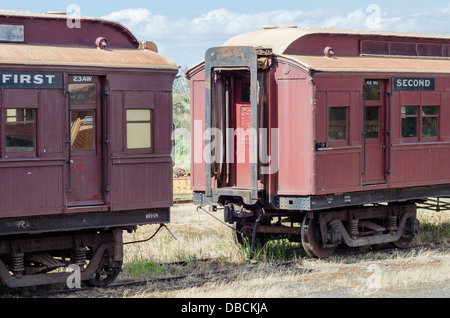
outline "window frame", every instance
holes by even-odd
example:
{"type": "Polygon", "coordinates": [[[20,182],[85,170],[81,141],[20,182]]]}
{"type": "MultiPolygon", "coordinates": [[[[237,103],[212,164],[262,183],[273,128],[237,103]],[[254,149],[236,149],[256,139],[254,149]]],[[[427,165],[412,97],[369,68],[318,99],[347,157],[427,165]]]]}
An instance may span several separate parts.
{"type": "Polygon", "coordinates": [[[124,109],[124,147],[127,154],[153,154],[154,152],[154,109],[149,106],[147,107],[138,107],[130,106],[124,109]],[[150,147],[142,148],[128,148],[128,124],[133,124],[142,123],[150,123],[150,147]],[[150,120],[145,120],[129,121],[127,117],[127,112],[130,110],[148,110],[150,113],[150,120]]]}
{"type": "Polygon", "coordinates": [[[347,146],[349,143],[349,117],[350,107],[348,106],[329,106],[327,110],[327,137],[328,145],[331,146],[347,146]],[[330,137],[330,113],[331,109],[335,109],[337,108],[341,108],[345,110],[345,139],[339,140],[331,140],[330,137]]]}
{"type": "Polygon", "coordinates": [[[427,142],[428,141],[439,141],[440,119],[440,106],[438,105],[422,105],[420,110],[421,110],[420,114],[421,118],[420,123],[420,135],[421,141],[427,142]],[[436,118],[436,136],[428,137],[424,136],[423,133],[423,127],[424,125],[423,120],[426,118],[436,118]],[[424,115],[423,108],[425,107],[437,107],[437,114],[433,115],[424,115]]]}
{"type": "Polygon", "coordinates": [[[415,142],[436,142],[440,140],[440,105],[426,105],[418,104],[416,105],[402,105],[400,108],[400,135],[402,142],[408,143],[415,142]],[[403,118],[416,118],[416,137],[404,137],[402,132],[403,128],[403,118]],[[423,136],[423,120],[426,118],[436,118],[436,136],[428,137],[423,136]],[[402,107],[417,107],[417,115],[402,115],[402,107]],[[428,106],[437,107],[437,114],[433,115],[424,115],[423,111],[424,107],[430,107],[428,106]]]}
{"type": "Polygon", "coordinates": [[[400,108],[400,133],[402,141],[411,142],[417,142],[421,139],[419,139],[420,134],[419,127],[419,114],[421,110],[421,109],[420,105],[402,105],[400,108]],[[404,137],[403,134],[403,119],[407,119],[405,118],[416,118],[416,136],[412,137],[404,137]],[[403,112],[403,107],[415,107],[416,109],[416,114],[412,115],[403,115],[402,110],[403,112]]]}
{"type": "Polygon", "coordinates": [[[12,158],[32,158],[37,157],[38,145],[37,146],[38,136],[37,137],[38,131],[37,127],[38,123],[38,112],[37,107],[13,107],[5,105],[2,109],[2,114],[0,118],[2,125],[2,139],[0,143],[2,147],[3,158],[7,159],[12,158]],[[8,151],[7,140],[6,142],[7,134],[7,125],[13,122],[8,122],[8,117],[7,112],[12,109],[19,110],[31,110],[33,115],[33,120],[31,121],[23,120],[25,121],[16,121],[13,123],[27,123],[33,125],[33,150],[12,151],[8,151]]]}

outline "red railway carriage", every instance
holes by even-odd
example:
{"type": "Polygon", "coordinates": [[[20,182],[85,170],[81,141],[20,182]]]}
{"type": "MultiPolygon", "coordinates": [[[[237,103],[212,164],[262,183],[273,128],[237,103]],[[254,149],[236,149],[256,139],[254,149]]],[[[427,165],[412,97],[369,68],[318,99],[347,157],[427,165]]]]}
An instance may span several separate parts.
{"type": "Polygon", "coordinates": [[[389,242],[401,247],[406,246],[418,229],[415,202],[428,197],[450,195],[450,167],[447,159],[450,154],[450,127],[445,123],[449,120],[450,80],[450,36],[442,35],[324,29],[298,29],[294,27],[270,28],[237,36],[227,41],[223,47],[208,49],[204,61],[187,71],[191,87],[192,135],[192,184],[195,202],[200,205],[225,205],[225,219],[237,226],[239,236],[263,241],[276,234],[302,241],[307,253],[315,257],[325,257],[331,254],[338,244],[357,246],[389,242]]]}
{"type": "Polygon", "coordinates": [[[80,265],[81,280],[94,285],[104,285],[112,281],[120,271],[123,255],[122,230],[135,230],[138,225],[170,222],[169,212],[172,201],[171,133],[172,129],[172,84],[178,68],[173,62],[158,53],[153,42],[139,42],[128,30],[118,23],[94,18],[80,17],[76,20],[63,14],[35,14],[27,12],[0,11],[0,278],[8,286],[22,286],[65,282],[69,273],[48,273],[56,268],[70,264],[80,265]]]}

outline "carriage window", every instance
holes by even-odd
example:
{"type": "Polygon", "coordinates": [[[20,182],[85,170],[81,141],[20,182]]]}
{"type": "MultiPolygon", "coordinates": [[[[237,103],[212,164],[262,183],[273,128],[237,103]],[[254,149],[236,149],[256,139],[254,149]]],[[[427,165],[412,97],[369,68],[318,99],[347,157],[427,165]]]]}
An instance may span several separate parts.
{"type": "Polygon", "coordinates": [[[6,109],[6,124],[5,122],[6,148],[6,152],[27,152],[34,151],[35,147],[36,134],[35,115],[35,109],[6,109]]]}
{"type": "Polygon", "coordinates": [[[329,107],[329,120],[328,135],[329,141],[345,141],[347,138],[347,107],[329,107]]]}
{"type": "Polygon", "coordinates": [[[432,106],[425,105],[421,106],[402,106],[402,138],[415,138],[411,141],[430,141],[439,139],[438,138],[439,106],[434,105],[432,106]]]}
{"type": "Polygon", "coordinates": [[[364,87],[364,92],[366,95],[366,100],[371,101],[377,101],[381,99],[381,87],[379,84],[379,80],[365,80],[364,87]]]}
{"type": "Polygon", "coordinates": [[[77,104],[96,103],[96,84],[94,83],[79,83],[75,84],[69,84],[68,86],[70,94],[70,100],[71,104],[77,104]]]}
{"type": "Polygon", "coordinates": [[[379,137],[379,107],[370,106],[372,107],[366,107],[366,124],[365,128],[366,136],[367,139],[378,139],[379,137]]]}
{"type": "Polygon", "coordinates": [[[248,103],[252,102],[250,100],[251,93],[250,88],[250,83],[248,82],[243,82],[241,85],[241,103],[248,103]]]}
{"type": "Polygon", "coordinates": [[[417,110],[419,106],[402,106],[401,111],[402,120],[401,118],[402,133],[402,137],[405,138],[415,138],[417,137],[418,125],[418,112],[417,110]]]}
{"type": "Polygon", "coordinates": [[[126,111],[127,129],[127,149],[140,149],[147,148],[147,149],[152,147],[151,138],[151,109],[129,109],[126,111]]]}
{"type": "Polygon", "coordinates": [[[422,106],[422,137],[427,138],[433,137],[437,137],[438,135],[438,118],[439,110],[438,106],[422,106]]]}
{"type": "Polygon", "coordinates": [[[72,150],[94,150],[94,111],[71,111],[71,144],[72,150]]]}

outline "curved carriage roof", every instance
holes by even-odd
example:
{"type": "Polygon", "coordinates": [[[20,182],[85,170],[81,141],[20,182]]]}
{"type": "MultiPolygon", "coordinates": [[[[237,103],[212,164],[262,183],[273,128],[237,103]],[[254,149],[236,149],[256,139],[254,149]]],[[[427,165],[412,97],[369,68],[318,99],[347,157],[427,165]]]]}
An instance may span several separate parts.
{"type": "Polygon", "coordinates": [[[400,38],[442,39],[445,40],[450,40],[450,35],[438,34],[409,33],[405,32],[374,31],[374,30],[367,31],[342,29],[320,28],[305,28],[299,29],[295,27],[288,26],[286,27],[265,27],[264,29],[252,32],[241,34],[231,38],[223,46],[241,46],[268,47],[272,48],[273,52],[277,54],[283,54],[296,41],[309,35],[349,35],[374,36],[400,38]]]}
{"type": "Polygon", "coordinates": [[[247,46],[271,48],[275,55],[294,61],[309,71],[340,72],[378,72],[431,73],[450,73],[450,57],[403,56],[370,55],[360,54],[360,40],[367,40],[372,41],[411,42],[436,43],[446,45],[450,51],[450,35],[378,31],[365,31],[334,29],[316,29],[312,28],[300,29],[293,27],[284,27],[280,28],[269,28],[236,36],[227,41],[223,46],[247,46]],[[323,51],[329,42],[340,47],[331,58],[323,56],[323,51]],[[311,41],[313,37],[317,38],[315,42],[311,41]],[[345,55],[340,53],[346,51],[345,55]],[[315,49],[307,48],[310,46],[315,49]]]}
{"type": "Polygon", "coordinates": [[[91,17],[80,16],[81,28],[69,28],[67,22],[71,17],[62,12],[38,13],[32,13],[27,11],[5,10],[0,10],[0,25],[23,25],[25,30],[23,38],[19,41],[0,41],[0,64],[27,65],[54,65],[98,67],[156,69],[177,69],[176,64],[171,60],[158,53],[151,41],[150,43],[141,42],[125,27],[117,22],[91,17]],[[97,48],[95,42],[98,37],[105,37],[108,41],[106,50],[97,48]]]}

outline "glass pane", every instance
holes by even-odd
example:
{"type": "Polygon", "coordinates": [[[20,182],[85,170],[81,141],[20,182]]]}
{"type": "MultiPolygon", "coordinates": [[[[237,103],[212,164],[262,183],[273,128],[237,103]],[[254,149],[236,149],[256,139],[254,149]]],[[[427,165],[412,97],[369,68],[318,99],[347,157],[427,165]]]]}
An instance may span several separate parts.
{"type": "Polygon", "coordinates": [[[422,109],[422,114],[426,116],[429,116],[438,115],[438,106],[423,106],[422,109]]]}
{"type": "Polygon", "coordinates": [[[329,141],[339,141],[346,140],[347,116],[347,107],[333,107],[329,109],[329,141]]]}
{"type": "Polygon", "coordinates": [[[366,133],[366,138],[371,139],[378,139],[379,133],[379,108],[377,107],[367,107],[366,110],[366,125],[365,129],[366,133]]]}
{"type": "Polygon", "coordinates": [[[368,101],[375,100],[380,100],[381,98],[381,87],[378,80],[366,80],[365,83],[364,87],[364,91],[366,94],[366,100],[370,100],[368,101]]]}
{"type": "Polygon", "coordinates": [[[96,102],[96,84],[94,83],[79,83],[75,84],[69,84],[70,100],[72,105],[73,104],[97,103],[96,102]]]}
{"type": "Polygon", "coordinates": [[[6,109],[6,122],[5,126],[6,146],[6,151],[11,152],[29,151],[33,151],[35,146],[35,117],[34,119],[35,109],[6,109]]]}
{"type": "Polygon", "coordinates": [[[151,111],[148,109],[134,109],[130,110],[127,110],[127,114],[126,112],[128,122],[133,121],[150,121],[151,117],[151,111]]]}
{"type": "Polygon", "coordinates": [[[71,111],[71,130],[72,150],[94,150],[94,111],[71,111]]]}
{"type": "Polygon", "coordinates": [[[34,138],[35,131],[35,127],[34,123],[7,123],[5,128],[6,132],[6,151],[10,152],[27,151],[34,151],[34,144],[35,136],[34,138]]]}
{"type": "Polygon", "coordinates": [[[422,137],[437,137],[437,130],[438,132],[437,125],[437,117],[424,117],[426,118],[422,118],[422,137]]]}
{"type": "Polygon", "coordinates": [[[151,136],[150,123],[127,123],[127,149],[151,148],[151,136]]]}
{"type": "Polygon", "coordinates": [[[241,102],[244,103],[250,103],[250,95],[251,97],[250,88],[250,84],[249,82],[245,82],[241,84],[241,102]]]}
{"type": "Polygon", "coordinates": [[[402,137],[407,138],[412,138],[417,137],[417,118],[415,117],[405,117],[407,118],[402,118],[402,137]]]}
{"type": "Polygon", "coordinates": [[[416,116],[417,114],[417,110],[418,106],[402,106],[401,110],[402,112],[402,116],[416,116]]]}

